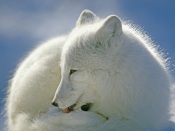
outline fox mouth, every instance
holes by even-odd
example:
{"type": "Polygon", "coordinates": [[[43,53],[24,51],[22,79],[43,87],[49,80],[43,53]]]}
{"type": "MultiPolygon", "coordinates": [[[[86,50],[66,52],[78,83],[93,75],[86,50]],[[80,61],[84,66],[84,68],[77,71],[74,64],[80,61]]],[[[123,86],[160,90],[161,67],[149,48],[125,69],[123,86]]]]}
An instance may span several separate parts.
{"type": "Polygon", "coordinates": [[[52,104],[53,106],[58,107],[65,113],[68,113],[77,109],[81,108],[82,111],[89,111],[91,108],[93,104],[89,102],[84,104],[82,102],[80,105],[80,99],[82,96],[81,94],[79,98],[78,99],[78,100],[75,101],[74,104],[71,105],[70,103],[70,106],[68,106],[65,108],[66,107],[60,108],[57,102],[53,101],[52,104]]]}
{"type": "MultiPolygon", "coordinates": [[[[77,105],[78,104],[74,104],[64,109],[62,109],[64,113],[68,113],[72,111],[74,111],[74,110],[77,105]]],[[[81,110],[84,111],[89,111],[92,106],[92,103],[86,103],[86,104],[81,106],[81,110]]],[[[58,104],[56,102],[52,102],[52,105],[58,107],[58,104]]]]}
{"type": "MultiPolygon", "coordinates": [[[[92,103],[86,103],[86,104],[81,106],[81,110],[85,111],[89,111],[92,106],[92,103]]],[[[74,104],[64,109],[63,110],[64,113],[68,113],[72,111],[74,111],[74,110],[76,106],[76,104],[74,104]]]]}
{"type": "Polygon", "coordinates": [[[74,111],[74,107],[77,105],[75,104],[72,105],[64,109],[63,110],[64,113],[70,113],[68,112],[74,111]]]}

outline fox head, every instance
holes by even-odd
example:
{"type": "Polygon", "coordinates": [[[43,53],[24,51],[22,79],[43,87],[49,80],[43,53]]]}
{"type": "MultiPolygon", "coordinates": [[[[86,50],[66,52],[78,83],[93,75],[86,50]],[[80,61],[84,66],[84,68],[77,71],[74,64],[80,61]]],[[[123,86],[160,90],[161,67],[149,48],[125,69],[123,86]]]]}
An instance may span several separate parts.
{"type": "Polygon", "coordinates": [[[122,34],[122,27],[121,20],[116,16],[109,16],[105,19],[101,20],[93,13],[91,11],[85,10],[80,15],[77,22],[74,30],[70,34],[68,39],[63,48],[61,58],[61,75],[62,77],[59,85],[56,91],[53,101],[53,105],[58,105],[62,109],[75,110],[82,107],[86,108],[83,110],[89,110],[97,112],[106,116],[104,108],[107,104],[103,104],[104,101],[109,104],[112,103],[109,97],[113,93],[111,89],[109,89],[108,85],[112,79],[109,80],[109,75],[113,73],[113,64],[115,64],[114,57],[116,54],[116,47],[118,47],[122,40],[121,36],[122,34]]]}

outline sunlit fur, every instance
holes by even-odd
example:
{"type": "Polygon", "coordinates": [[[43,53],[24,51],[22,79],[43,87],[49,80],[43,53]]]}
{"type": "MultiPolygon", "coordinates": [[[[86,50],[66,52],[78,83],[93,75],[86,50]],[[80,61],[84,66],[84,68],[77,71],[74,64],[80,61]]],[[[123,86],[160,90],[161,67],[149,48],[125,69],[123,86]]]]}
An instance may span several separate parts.
{"type": "Polygon", "coordinates": [[[170,125],[169,107],[170,99],[170,77],[165,60],[161,56],[159,52],[157,51],[148,37],[129,25],[122,23],[120,19],[116,16],[110,16],[101,20],[90,11],[86,10],[81,13],[76,26],[68,36],[64,37],[60,37],[50,41],[45,44],[40,46],[35,50],[21,63],[14,76],[11,83],[7,99],[7,109],[9,128],[13,131],[101,131],[143,131],[147,129],[159,129],[170,125]],[[74,104],[76,104],[74,111],[67,114],[60,111],[74,104]],[[87,103],[92,103],[92,106],[88,112],[81,111],[80,107],[87,103]],[[58,102],[59,108],[51,107],[51,102],[58,102]],[[70,69],[78,70],[70,75],[70,69]]]}

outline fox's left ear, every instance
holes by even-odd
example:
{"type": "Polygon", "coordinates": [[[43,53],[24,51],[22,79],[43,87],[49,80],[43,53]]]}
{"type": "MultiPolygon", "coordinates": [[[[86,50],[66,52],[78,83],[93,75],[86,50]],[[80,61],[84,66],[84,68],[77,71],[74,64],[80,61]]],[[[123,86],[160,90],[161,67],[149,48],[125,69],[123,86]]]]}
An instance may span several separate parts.
{"type": "Polygon", "coordinates": [[[122,24],[120,19],[116,16],[110,16],[106,18],[99,29],[98,29],[96,33],[96,38],[97,36],[98,40],[102,41],[107,40],[111,38],[116,36],[120,36],[122,32],[122,24]]]}
{"type": "Polygon", "coordinates": [[[94,13],[89,10],[86,10],[82,11],[82,12],[79,17],[76,23],[77,26],[79,26],[90,23],[94,22],[97,18],[97,17],[94,13]]]}

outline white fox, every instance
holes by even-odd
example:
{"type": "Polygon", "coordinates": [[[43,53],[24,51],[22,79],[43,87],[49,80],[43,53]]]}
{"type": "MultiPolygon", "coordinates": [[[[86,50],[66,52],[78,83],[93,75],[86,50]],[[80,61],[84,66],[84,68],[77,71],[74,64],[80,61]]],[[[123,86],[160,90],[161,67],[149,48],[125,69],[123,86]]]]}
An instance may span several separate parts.
{"type": "Polygon", "coordinates": [[[59,37],[49,41],[35,49],[20,65],[13,78],[10,86],[7,98],[7,105],[8,123],[10,130],[15,131],[102,131],[143,131],[147,129],[158,129],[169,126],[171,116],[169,111],[170,105],[170,81],[171,77],[166,65],[165,61],[156,50],[147,36],[123,22],[116,16],[109,16],[104,19],[99,19],[92,11],[85,10],[81,14],[73,31],[67,36],[59,37]],[[59,107],[53,107],[51,103],[55,106],[59,107]]]}

